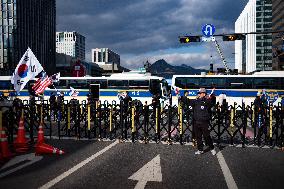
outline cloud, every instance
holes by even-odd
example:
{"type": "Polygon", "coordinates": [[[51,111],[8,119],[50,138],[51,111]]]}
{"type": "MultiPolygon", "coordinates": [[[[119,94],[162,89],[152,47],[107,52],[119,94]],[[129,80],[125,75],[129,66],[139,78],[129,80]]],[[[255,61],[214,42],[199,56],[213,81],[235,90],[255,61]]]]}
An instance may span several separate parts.
{"type": "Polygon", "coordinates": [[[173,53],[171,54],[154,55],[146,59],[142,56],[135,56],[130,58],[126,58],[126,62],[124,62],[124,66],[134,69],[138,66],[135,65],[139,65],[139,67],[143,67],[143,63],[147,61],[147,60],[151,63],[153,63],[158,60],[160,59],[164,59],[166,61],[170,64],[175,66],[184,64],[189,65],[195,68],[203,68],[208,69],[209,65],[210,59],[207,54],[201,53],[173,53]],[[207,63],[209,64],[204,64],[207,63]]]}
{"type": "MultiPolygon", "coordinates": [[[[202,26],[207,23],[215,24],[217,33],[234,32],[234,23],[247,1],[225,0],[144,0],[123,0],[119,1],[115,0],[57,0],[57,31],[77,31],[86,37],[86,58],[90,61],[91,57],[89,57],[92,48],[108,47],[121,55],[122,62],[129,62],[132,57],[142,57],[152,52],[158,52],[165,49],[178,49],[181,45],[178,41],[178,36],[187,34],[200,35],[202,26]]],[[[179,59],[172,60],[173,64],[178,63],[179,59]]],[[[200,44],[193,44],[192,45],[197,46],[200,44]]]]}

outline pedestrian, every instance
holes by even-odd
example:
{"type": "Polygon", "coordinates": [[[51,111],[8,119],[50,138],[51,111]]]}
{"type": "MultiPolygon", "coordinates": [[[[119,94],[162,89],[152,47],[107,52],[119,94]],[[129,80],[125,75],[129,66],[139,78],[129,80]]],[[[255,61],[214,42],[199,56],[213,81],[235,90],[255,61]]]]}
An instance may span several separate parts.
{"type": "Polygon", "coordinates": [[[1,91],[0,93],[0,101],[4,101],[5,98],[3,93],[1,91]]]}
{"type": "MultiPolygon", "coordinates": [[[[194,118],[193,117],[192,128],[192,143],[193,147],[196,147],[197,145],[196,134],[196,130],[194,118]]],[[[197,95],[195,99],[190,101],[189,102],[189,107],[193,112],[193,108],[195,100],[199,98],[200,97],[200,93],[198,92],[197,91],[197,95]]]]}
{"type": "Polygon", "coordinates": [[[260,92],[258,92],[256,97],[254,101],[254,105],[255,111],[259,114],[264,114],[265,110],[265,107],[266,101],[265,97],[263,97],[264,95],[260,92]]]}
{"type": "Polygon", "coordinates": [[[210,135],[209,127],[210,117],[210,113],[212,105],[211,99],[210,96],[206,96],[206,89],[204,88],[200,88],[198,92],[198,95],[197,99],[193,100],[192,104],[193,110],[193,117],[194,121],[195,133],[197,141],[197,145],[198,151],[195,152],[196,156],[204,153],[203,149],[203,145],[202,136],[204,137],[206,145],[208,145],[211,151],[212,155],[216,155],[216,151],[215,151],[212,139],[210,135]]]}
{"type": "Polygon", "coordinates": [[[93,103],[93,96],[90,92],[88,95],[87,93],[87,103],[92,105],[93,103]]]}
{"type": "Polygon", "coordinates": [[[221,106],[225,104],[226,102],[226,95],[223,91],[219,96],[219,101],[218,99],[219,102],[220,107],[221,106]]]}
{"type": "Polygon", "coordinates": [[[266,121],[266,99],[262,96],[264,96],[262,92],[258,92],[256,97],[254,101],[254,107],[255,113],[256,123],[259,129],[258,132],[257,137],[259,141],[261,136],[264,134],[266,135],[267,134],[266,121]]]}
{"type": "Polygon", "coordinates": [[[59,96],[57,97],[57,101],[58,107],[61,107],[64,103],[64,92],[61,92],[59,96]]]}
{"type": "Polygon", "coordinates": [[[57,97],[57,108],[58,116],[58,120],[62,120],[64,117],[64,92],[63,91],[59,93],[61,94],[57,97]]]}
{"type": "Polygon", "coordinates": [[[154,94],[152,97],[152,104],[151,105],[153,106],[153,110],[154,108],[155,110],[160,103],[160,96],[157,92],[157,94],[154,94]]]}
{"type": "Polygon", "coordinates": [[[51,114],[54,115],[55,107],[56,109],[56,96],[54,92],[52,92],[50,98],[49,97],[50,106],[51,114]]]}
{"type": "Polygon", "coordinates": [[[188,120],[188,116],[189,118],[188,113],[190,101],[188,97],[189,92],[188,91],[184,91],[184,95],[180,97],[179,102],[179,103],[181,106],[183,113],[184,119],[185,117],[184,122],[186,122],[187,124],[188,120]]]}
{"type": "Polygon", "coordinates": [[[181,104],[182,108],[186,109],[187,107],[188,109],[189,101],[188,96],[189,92],[188,91],[184,91],[184,95],[179,98],[180,106],[181,104]]]}
{"type": "Polygon", "coordinates": [[[132,99],[129,95],[129,93],[127,90],[124,95],[125,97],[123,99],[124,108],[125,112],[127,111],[129,106],[132,101],[132,99]]]}

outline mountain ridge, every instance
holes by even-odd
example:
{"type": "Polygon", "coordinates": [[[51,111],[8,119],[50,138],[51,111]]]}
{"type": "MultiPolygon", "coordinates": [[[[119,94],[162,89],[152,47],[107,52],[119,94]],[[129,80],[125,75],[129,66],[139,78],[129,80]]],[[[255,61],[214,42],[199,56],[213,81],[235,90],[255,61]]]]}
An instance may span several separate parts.
{"type": "Polygon", "coordinates": [[[196,69],[188,65],[184,64],[178,65],[180,66],[175,66],[171,65],[164,60],[165,59],[161,59],[159,60],[158,60],[151,65],[150,70],[151,74],[154,75],[160,76],[166,78],[172,78],[173,75],[190,75],[199,74],[202,72],[206,72],[209,70],[201,69],[196,69]]]}

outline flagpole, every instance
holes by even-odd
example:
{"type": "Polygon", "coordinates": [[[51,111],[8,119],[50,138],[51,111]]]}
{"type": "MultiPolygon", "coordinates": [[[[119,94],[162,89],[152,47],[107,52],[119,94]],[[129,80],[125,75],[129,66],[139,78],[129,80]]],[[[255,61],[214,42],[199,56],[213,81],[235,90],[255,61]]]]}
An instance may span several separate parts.
{"type": "MultiPolygon", "coordinates": [[[[52,82],[52,85],[56,91],[56,96],[58,96],[58,92],[60,91],[55,87],[54,82],[52,82]]],[[[60,72],[59,72],[59,75],[60,75],[60,72]]],[[[49,77],[52,77],[53,75],[49,77]]],[[[59,77],[61,77],[59,76],[59,77]]],[[[57,74],[58,74],[58,73],[57,74]]],[[[55,74],[56,75],[56,74],[55,74]]],[[[52,79],[52,78],[51,78],[52,79]]],[[[59,81],[59,80],[58,80],[59,81]]]]}
{"type": "Polygon", "coordinates": [[[58,93],[59,92],[57,88],[55,86],[53,82],[52,81],[52,86],[55,88],[56,92],[56,96],[58,96],[57,92],[58,93]]]}

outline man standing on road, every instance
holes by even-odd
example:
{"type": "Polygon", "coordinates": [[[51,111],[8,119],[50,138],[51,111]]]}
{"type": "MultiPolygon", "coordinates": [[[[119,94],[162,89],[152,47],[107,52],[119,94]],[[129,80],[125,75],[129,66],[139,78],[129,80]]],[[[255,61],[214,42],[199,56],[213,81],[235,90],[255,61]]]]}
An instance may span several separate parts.
{"type": "Polygon", "coordinates": [[[210,135],[209,126],[210,116],[210,112],[212,105],[211,99],[210,96],[206,98],[206,89],[204,88],[200,88],[198,94],[199,92],[198,98],[194,100],[193,100],[192,104],[193,110],[193,114],[195,130],[195,134],[197,141],[197,145],[198,151],[195,152],[196,156],[204,153],[203,149],[203,145],[202,136],[204,137],[205,141],[205,142],[209,147],[213,155],[216,155],[216,151],[215,151],[212,139],[210,135]]]}

